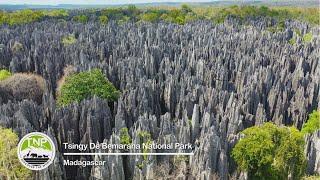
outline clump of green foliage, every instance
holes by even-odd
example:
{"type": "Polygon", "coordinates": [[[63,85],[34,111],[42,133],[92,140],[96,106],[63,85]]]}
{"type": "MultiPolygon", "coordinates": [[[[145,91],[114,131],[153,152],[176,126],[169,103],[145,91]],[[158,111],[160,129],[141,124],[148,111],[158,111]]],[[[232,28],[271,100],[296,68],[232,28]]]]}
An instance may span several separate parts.
{"type": "Polygon", "coordinates": [[[0,179],[31,179],[32,173],[32,172],[24,167],[19,161],[17,155],[17,151],[18,137],[11,129],[7,129],[0,127],[0,155],[1,153],[0,160],[0,179]]]}
{"type": "MultiPolygon", "coordinates": [[[[145,131],[139,131],[138,134],[138,138],[139,136],[141,144],[142,148],[142,153],[148,153],[149,150],[143,146],[142,145],[143,143],[147,145],[152,143],[152,141],[151,134],[149,132],[145,131]]],[[[143,155],[144,162],[145,161],[147,160],[147,155],[143,155]]]]}
{"type": "Polygon", "coordinates": [[[179,156],[175,156],[174,159],[175,165],[178,167],[180,163],[184,162],[188,163],[189,161],[189,156],[183,155],[177,155],[179,156]]]}
{"type": "MultiPolygon", "coordinates": [[[[148,153],[149,151],[149,149],[144,147],[143,144],[147,145],[147,146],[152,143],[152,141],[151,134],[149,132],[145,131],[138,131],[137,135],[138,135],[140,141],[140,145],[142,148],[142,153],[148,153]]],[[[138,165],[136,165],[139,169],[143,169],[147,163],[147,155],[143,155],[143,159],[142,162],[136,164],[138,165]]]]}
{"type": "Polygon", "coordinates": [[[136,167],[137,166],[141,171],[143,169],[144,165],[144,163],[142,161],[141,163],[137,163],[136,167]]]}
{"type": "Polygon", "coordinates": [[[163,14],[162,13],[161,19],[167,22],[174,23],[182,25],[188,22],[194,21],[194,20],[198,19],[197,14],[193,12],[193,11],[190,7],[186,5],[182,5],[180,9],[173,9],[163,14]]]}
{"type": "Polygon", "coordinates": [[[140,18],[142,21],[151,22],[153,23],[159,21],[160,19],[160,17],[158,13],[156,12],[154,12],[150,11],[152,12],[147,12],[143,14],[140,15],[140,18]]]}
{"type": "Polygon", "coordinates": [[[320,111],[313,111],[310,115],[309,113],[309,117],[307,121],[303,126],[301,130],[301,132],[305,134],[310,133],[312,133],[320,129],[320,111]]]}
{"type": "Polygon", "coordinates": [[[238,6],[234,6],[224,7],[214,7],[202,8],[204,7],[193,8],[193,10],[199,17],[203,17],[206,19],[210,19],[217,23],[222,23],[227,17],[231,16],[240,19],[238,20],[243,20],[249,17],[264,17],[276,19],[279,22],[283,22],[288,19],[293,19],[308,22],[311,24],[319,24],[320,20],[320,16],[319,16],[317,8],[311,8],[289,7],[277,7],[255,6],[238,6]]]}
{"type": "Polygon", "coordinates": [[[75,16],[72,18],[73,20],[74,21],[82,23],[87,23],[89,19],[88,16],[81,14],[83,15],[79,15],[75,16]]]}
{"type": "Polygon", "coordinates": [[[53,17],[58,17],[60,18],[69,16],[68,10],[67,12],[65,9],[58,9],[56,10],[42,11],[44,15],[44,16],[53,17]]]}
{"type": "Polygon", "coordinates": [[[120,143],[123,144],[127,144],[127,145],[131,144],[132,141],[130,136],[128,132],[128,128],[121,128],[120,131],[120,143]]]}
{"type": "Polygon", "coordinates": [[[306,33],[303,37],[303,42],[307,43],[312,41],[313,37],[312,33],[310,32],[308,33],[306,33]]]}
{"type": "Polygon", "coordinates": [[[188,118],[188,123],[191,128],[192,125],[192,118],[188,118]]]}
{"type": "Polygon", "coordinates": [[[306,166],[306,160],[304,156],[304,138],[303,134],[293,127],[279,127],[271,123],[266,123],[261,126],[256,126],[245,129],[242,133],[244,136],[236,145],[233,149],[231,155],[238,165],[239,170],[248,172],[249,179],[259,179],[266,180],[287,179],[289,174],[298,179],[303,177],[306,166]]]}
{"type": "Polygon", "coordinates": [[[68,105],[74,102],[79,102],[87,98],[95,96],[95,95],[101,98],[106,99],[109,101],[114,101],[118,99],[120,93],[108,79],[107,79],[100,69],[94,69],[89,71],[71,74],[71,75],[66,77],[64,82],[61,87],[58,98],[58,105],[63,106],[68,105]]]}
{"type": "Polygon", "coordinates": [[[108,17],[104,15],[103,15],[99,17],[99,22],[102,24],[107,24],[108,22],[108,17]]]}
{"type": "Polygon", "coordinates": [[[65,10],[39,10],[23,9],[25,10],[21,10],[10,12],[0,11],[0,24],[16,25],[29,23],[33,22],[38,21],[45,18],[46,17],[51,17],[55,18],[59,17],[59,18],[68,16],[69,15],[67,11],[65,10]]]}
{"type": "Polygon", "coordinates": [[[320,175],[315,175],[313,176],[307,176],[302,178],[302,180],[319,180],[320,179],[320,175]]]}
{"type": "Polygon", "coordinates": [[[11,72],[7,70],[3,69],[1,70],[0,71],[0,81],[4,80],[11,76],[12,76],[11,72]]]}
{"type": "Polygon", "coordinates": [[[69,35],[62,38],[62,43],[64,46],[68,46],[76,43],[77,40],[74,35],[69,35]]]}
{"type": "Polygon", "coordinates": [[[0,15],[1,19],[1,24],[7,24],[12,25],[23,24],[32,22],[40,20],[44,15],[43,14],[41,11],[33,11],[29,9],[25,9],[27,10],[21,10],[8,13],[2,11],[0,15]]]}
{"type": "Polygon", "coordinates": [[[289,44],[294,45],[296,44],[296,42],[295,38],[291,38],[289,41],[289,44]]]}

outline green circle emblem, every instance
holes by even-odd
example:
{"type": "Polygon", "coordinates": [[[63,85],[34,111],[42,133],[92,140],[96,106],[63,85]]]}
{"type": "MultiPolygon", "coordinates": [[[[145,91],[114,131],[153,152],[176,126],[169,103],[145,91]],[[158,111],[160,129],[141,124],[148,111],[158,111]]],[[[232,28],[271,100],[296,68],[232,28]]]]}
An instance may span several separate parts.
{"type": "Polygon", "coordinates": [[[33,132],[26,135],[21,139],[18,145],[18,157],[21,163],[27,168],[31,170],[42,170],[46,168],[53,162],[55,155],[55,147],[53,142],[50,137],[49,137],[45,134],[37,132],[33,132]]]}

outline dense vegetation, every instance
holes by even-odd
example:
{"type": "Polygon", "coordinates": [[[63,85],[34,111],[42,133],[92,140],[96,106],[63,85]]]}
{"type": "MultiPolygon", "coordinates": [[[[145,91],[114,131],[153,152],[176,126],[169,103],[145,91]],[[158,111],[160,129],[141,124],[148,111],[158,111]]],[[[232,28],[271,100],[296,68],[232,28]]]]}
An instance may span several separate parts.
{"type": "Polygon", "coordinates": [[[130,136],[128,132],[128,128],[121,128],[120,131],[120,143],[125,145],[126,143],[126,145],[131,144],[132,141],[130,136]]]}
{"type": "Polygon", "coordinates": [[[252,179],[286,179],[290,176],[294,179],[300,179],[304,174],[306,166],[306,160],[304,156],[304,139],[303,134],[293,127],[278,127],[271,123],[266,123],[261,126],[256,126],[246,129],[241,133],[245,136],[237,143],[232,152],[232,156],[235,160],[240,170],[248,172],[249,178],[252,179]]]}
{"type": "Polygon", "coordinates": [[[11,129],[7,129],[3,128],[0,125],[0,179],[31,179],[31,171],[25,168],[19,161],[17,155],[17,151],[18,137],[11,129]]]}
{"type": "Polygon", "coordinates": [[[58,104],[61,106],[67,105],[73,102],[79,102],[86,98],[92,97],[95,95],[101,98],[106,99],[110,101],[116,101],[119,95],[119,92],[108,79],[107,79],[100,69],[94,69],[92,70],[73,74],[65,78],[65,82],[62,84],[61,89],[59,93],[58,100],[58,104]]]}
{"type": "MultiPolygon", "coordinates": [[[[153,8],[141,9],[131,6],[127,8],[117,8],[98,10],[70,10],[68,16],[60,17],[65,20],[49,19],[42,22],[24,25],[3,26],[0,35],[3,41],[0,61],[3,68],[12,70],[15,74],[0,82],[0,123],[21,132],[42,131],[51,128],[58,145],[70,141],[86,143],[119,140],[121,144],[162,142],[173,143],[180,141],[194,145],[194,156],[175,156],[156,158],[147,155],[113,158],[102,156],[100,160],[106,160],[106,167],[71,167],[63,166],[63,159],[73,159],[67,156],[58,159],[50,172],[40,171],[36,177],[47,177],[53,179],[98,179],[100,175],[117,179],[158,179],[152,173],[166,165],[165,173],[158,177],[174,176],[183,179],[196,179],[200,177],[211,177],[215,174],[222,179],[238,179],[238,174],[234,172],[235,163],[230,161],[230,147],[239,140],[237,134],[240,129],[253,125],[255,118],[263,121],[267,119],[278,124],[294,124],[300,127],[302,119],[310,108],[317,108],[319,76],[315,70],[319,68],[317,53],[319,36],[311,37],[317,28],[298,22],[283,21],[278,15],[272,15],[275,8],[254,7],[202,8],[191,8],[187,6],[162,10],[153,8]],[[26,74],[17,76],[18,72],[35,72],[46,79],[44,91],[28,98],[33,90],[41,89],[36,80],[30,81],[26,74]],[[107,73],[123,92],[118,102],[111,102],[117,99],[119,93],[106,78],[107,73]],[[273,34],[263,31],[270,26],[271,31],[286,28],[285,32],[273,34]],[[73,102],[79,102],[84,99],[85,103],[75,106],[65,106],[73,102]],[[91,96],[105,98],[110,102],[98,101],[91,96]],[[205,21],[192,22],[185,26],[176,25],[187,23],[199,19],[205,19],[205,21]],[[170,22],[153,25],[145,22],[170,22]],[[292,35],[290,42],[298,45],[294,47],[287,44],[292,35]],[[53,97],[57,86],[57,102],[53,97]],[[85,71],[93,67],[102,68],[89,71],[85,71]],[[246,27],[238,27],[242,22],[246,27]],[[223,24],[215,25],[227,19],[223,24]],[[56,107],[55,103],[65,107],[56,107]],[[248,8],[243,13],[241,8],[248,8]],[[302,44],[310,41],[314,43],[302,44]]],[[[301,155],[303,143],[301,139],[304,134],[293,128],[279,127],[269,123],[259,127],[255,127],[245,130],[241,139],[234,150],[233,155],[241,171],[247,171],[251,179],[286,179],[290,176],[300,178],[303,173],[305,159],[301,155]]],[[[314,135],[306,138],[305,155],[308,161],[307,174],[312,175],[317,169],[312,163],[319,158],[316,148],[317,139],[314,135]]],[[[304,129],[314,129],[314,121],[308,120],[304,129]]],[[[131,152],[159,152],[143,147],[140,151],[131,152]]],[[[82,160],[93,160],[92,156],[82,156],[82,160]]]]}
{"type": "MultiPolygon", "coordinates": [[[[148,153],[149,151],[149,149],[145,148],[144,148],[143,144],[144,144],[148,145],[152,143],[152,141],[151,134],[149,132],[145,131],[139,131],[138,133],[138,137],[139,137],[142,149],[142,153],[148,153]]],[[[146,161],[147,161],[147,155],[143,155],[143,160],[146,161]]]]}
{"type": "Polygon", "coordinates": [[[228,7],[204,8],[196,8],[195,11],[197,15],[203,16],[207,19],[211,19],[216,22],[222,22],[226,17],[231,16],[236,17],[242,20],[248,17],[268,17],[273,18],[277,20],[282,23],[284,21],[288,19],[292,19],[304,21],[308,22],[312,24],[319,24],[320,19],[317,8],[309,8],[287,7],[274,7],[270,8],[265,6],[232,6],[228,7]]]}
{"type": "Polygon", "coordinates": [[[5,69],[1,70],[0,71],[0,81],[6,79],[12,75],[8,70],[3,70],[5,69]]]}
{"type": "Polygon", "coordinates": [[[62,38],[62,43],[64,46],[68,46],[74,44],[76,41],[76,39],[74,35],[69,35],[62,38]]]}
{"type": "Polygon", "coordinates": [[[312,133],[318,130],[320,130],[320,111],[313,111],[309,116],[309,118],[305,124],[303,126],[301,132],[304,133],[312,133]]]}
{"type": "Polygon", "coordinates": [[[53,10],[49,11],[43,10],[33,10],[27,9],[25,10],[20,10],[12,12],[10,12],[0,11],[0,24],[2,24],[15,25],[28,23],[41,20],[47,18],[51,17],[52,18],[60,18],[68,16],[68,12],[65,10],[53,10]]]}
{"type": "Polygon", "coordinates": [[[111,20],[121,23],[129,21],[142,21],[155,22],[164,21],[179,24],[184,24],[199,19],[205,19],[210,20],[216,23],[220,23],[230,16],[243,20],[247,18],[265,17],[269,17],[277,20],[279,26],[283,26],[283,22],[288,19],[292,19],[304,21],[314,24],[319,24],[320,19],[317,8],[278,7],[269,8],[265,6],[241,6],[219,7],[190,7],[186,5],[182,5],[181,8],[153,8],[139,9],[132,5],[131,5],[126,8],[109,8],[101,10],[89,11],[83,11],[81,14],[71,15],[65,10],[22,10],[11,12],[0,11],[0,24],[7,24],[12,25],[23,24],[41,20],[48,18],[63,18],[68,19],[70,18],[75,21],[81,23],[85,23],[92,19],[104,24],[111,20]]]}

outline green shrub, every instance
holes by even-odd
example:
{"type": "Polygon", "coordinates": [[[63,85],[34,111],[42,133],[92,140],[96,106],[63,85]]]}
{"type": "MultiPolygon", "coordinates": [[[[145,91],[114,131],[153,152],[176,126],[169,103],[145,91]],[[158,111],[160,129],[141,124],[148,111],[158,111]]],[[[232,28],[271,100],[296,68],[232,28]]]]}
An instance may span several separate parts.
{"type": "Polygon", "coordinates": [[[119,92],[113,85],[104,75],[101,70],[97,69],[93,69],[93,70],[85,72],[76,73],[69,76],[65,78],[65,82],[62,85],[59,93],[58,100],[58,105],[63,106],[70,104],[73,102],[79,102],[87,98],[92,97],[95,95],[101,98],[106,99],[109,101],[116,101],[119,96],[119,92]]]}
{"type": "Polygon", "coordinates": [[[312,33],[308,33],[304,35],[303,38],[303,42],[307,43],[312,41],[313,37],[312,33]]]}
{"type": "Polygon", "coordinates": [[[66,36],[62,38],[62,43],[64,46],[68,46],[76,43],[77,40],[74,35],[68,35],[70,36],[66,36]]]}
{"type": "Polygon", "coordinates": [[[295,38],[291,38],[289,41],[289,44],[294,45],[296,44],[296,42],[295,38]]]}
{"type": "Polygon", "coordinates": [[[19,161],[17,155],[18,136],[10,129],[7,129],[0,127],[0,155],[1,153],[0,160],[0,179],[31,179],[32,172],[24,167],[19,161]]]}
{"type": "Polygon", "coordinates": [[[137,166],[141,171],[145,165],[144,162],[140,162],[142,163],[137,163],[136,167],[137,166]]]}
{"type": "Polygon", "coordinates": [[[120,131],[120,143],[123,144],[131,144],[132,141],[130,135],[128,133],[128,129],[126,128],[121,128],[120,131]]]}
{"type": "Polygon", "coordinates": [[[122,16],[121,19],[118,20],[117,23],[122,24],[123,24],[129,21],[130,19],[130,17],[125,15],[126,16],[122,16]]]}
{"type": "Polygon", "coordinates": [[[145,13],[140,16],[142,17],[140,17],[142,21],[150,22],[154,22],[152,23],[159,21],[160,18],[158,14],[154,12],[147,12],[149,13],[145,13]]]}
{"type": "Polygon", "coordinates": [[[289,174],[298,179],[303,176],[306,165],[306,161],[304,155],[304,139],[303,134],[299,132],[296,128],[290,127],[278,127],[271,123],[266,123],[261,126],[256,126],[245,129],[242,133],[244,136],[236,145],[233,149],[231,155],[238,165],[239,170],[248,172],[249,179],[259,179],[266,180],[287,179],[289,174]]]}
{"type": "Polygon", "coordinates": [[[3,70],[5,69],[1,70],[0,71],[0,81],[4,80],[5,79],[6,79],[12,75],[11,72],[10,72],[7,70],[3,70]]]}
{"type": "MultiPolygon", "coordinates": [[[[152,143],[152,141],[151,134],[149,132],[145,131],[139,131],[138,134],[139,139],[140,137],[140,141],[142,148],[142,153],[148,153],[149,151],[150,150],[146,148],[141,144],[145,143],[143,144],[148,145],[152,143]]],[[[147,155],[143,155],[144,162],[145,161],[147,160],[147,155]]]]}
{"type": "Polygon", "coordinates": [[[189,156],[185,155],[179,155],[174,157],[174,161],[176,166],[179,166],[180,163],[184,162],[188,163],[189,161],[189,156]]]}
{"type": "Polygon", "coordinates": [[[299,29],[295,28],[294,31],[294,32],[297,36],[301,37],[301,33],[299,29]]]}
{"type": "Polygon", "coordinates": [[[314,175],[312,176],[306,176],[301,179],[303,180],[319,180],[320,179],[320,175],[314,175]]]}
{"type": "Polygon", "coordinates": [[[174,10],[170,10],[167,14],[162,16],[163,20],[168,22],[182,25],[185,24],[185,18],[186,14],[180,9],[172,9],[174,10]]]}
{"type": "Polygon", "coordinates": [[[99,22],[102,24],[107,24],[108,22],[108,17],[104,15],[103,15],[99,17],[99,22]]]}
{"type": "Polygon", "coordinates": [[[67,17],[69,14],[66,10],[62,9],[56,9],[58,10],[53,10],[43,11],[43,13],[45,16],[52,17],[67,17]]]}
{"type": "Polygon", "coordinates": [[[74,21],[82,23],[87,23],[88,21],[88,17],[85,15],[77,15],[79,16],[74,16],[73,19],[74,21]]]}
{"type": "Polygon", "coordinates": [[[320,129],[320,111],[314,111],[309,115],[309,119],[307,121],[303,126],[301,132],[305,134],[310,133],[312,133],[320,129]]]}

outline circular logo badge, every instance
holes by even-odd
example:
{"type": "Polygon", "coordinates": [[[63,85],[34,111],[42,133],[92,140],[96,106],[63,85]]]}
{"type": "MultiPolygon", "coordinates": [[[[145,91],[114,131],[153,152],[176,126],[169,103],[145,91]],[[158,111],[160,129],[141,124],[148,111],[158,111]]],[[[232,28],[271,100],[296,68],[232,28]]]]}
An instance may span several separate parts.
{"type": "Polygon", "coordinates": [[[31,170],[42,170],[46,168],[53,162],[55,155],[55,148],[54,144],[50,138],[45,134],[37,132],[33,132],[26,135],[21,139],[18,145],[18,157],[21,163],[27,168],[31,170]]]}

